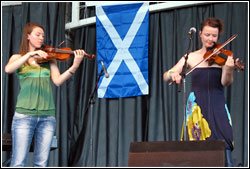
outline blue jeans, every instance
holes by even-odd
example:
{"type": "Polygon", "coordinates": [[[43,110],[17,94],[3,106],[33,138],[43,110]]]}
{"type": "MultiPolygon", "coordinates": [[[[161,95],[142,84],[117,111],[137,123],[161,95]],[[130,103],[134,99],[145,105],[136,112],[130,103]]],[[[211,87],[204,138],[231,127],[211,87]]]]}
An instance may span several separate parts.
{"type": "Polygon", "coordinates": [[[32,116],[21,114],[16,112],[13,118],[11,131],[12,133],[12,157],[10,167],[21,167],[25,166],[30,148],[33,136],[34,136],[34,167],[43,167],[47,166],[50,150],[52,140],[56,127],[56,122],[55,117],[51,116],[32,116]]]}

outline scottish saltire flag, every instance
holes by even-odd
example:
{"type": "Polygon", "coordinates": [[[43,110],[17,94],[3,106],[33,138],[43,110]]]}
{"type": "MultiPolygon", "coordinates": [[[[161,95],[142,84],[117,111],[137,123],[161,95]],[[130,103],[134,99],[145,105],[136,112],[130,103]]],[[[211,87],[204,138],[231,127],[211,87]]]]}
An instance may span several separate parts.
{"type": "Polygon", "coordinates": [[[141,3],[121,5],[103,6],[96,6],[96,22],[97,52],[98,74],[102,70],[101,60],[103,61],[109,75],[109,78],[102,76],[98,84],[98,98],[108,98],[129,97],[141,95],[146,95],[149,93],[148,80],[148,43],[149,21],[149,2],[141,3]]]}

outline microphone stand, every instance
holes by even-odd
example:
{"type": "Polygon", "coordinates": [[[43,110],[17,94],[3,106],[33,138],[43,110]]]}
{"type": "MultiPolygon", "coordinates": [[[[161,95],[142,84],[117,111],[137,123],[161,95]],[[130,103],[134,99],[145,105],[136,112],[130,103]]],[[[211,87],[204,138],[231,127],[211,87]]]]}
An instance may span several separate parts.
{"type": "Polygon", "coordinates": [[[193,44],[193,36],[192,38],[193,33],[192,32],[188,34],[190,34],[189,43],[189,45],[187,53],[185,57],[185,61],[181,72],[180,74],[182,78],[181,81],[180,85],[178,87],[178,92],[182,92],[181,91],[183,85],[183,97],[184,113],[184,127],[183,136],[183,140],[186,141],[188,140],[187,135],[187,120],[186,115],[187,117],[186,106],[187,101],[186,96],[186,70],[188,66],[187,63],[188,57],[190,52],[191,52],[193,44]]]}
{"type": "Polygon", "coordinates": [[[93,114],[92,116],[93,112],[93,107],[95,103],[95,99],[94,97],[97,91],[98,81],[99,83],[100,78],[102,75],[104,70],[103,69],[102,67],[100,74],[99,73],[95,88],[90,96],[88,104],[86,109],[87,111],[90,105],[90,131],[91,129],[90,134],[90,144],[91,160],[91,164],[93,168],[95,166],[94,161],[95,161],[94,159],[93,138],[93,114]]]}

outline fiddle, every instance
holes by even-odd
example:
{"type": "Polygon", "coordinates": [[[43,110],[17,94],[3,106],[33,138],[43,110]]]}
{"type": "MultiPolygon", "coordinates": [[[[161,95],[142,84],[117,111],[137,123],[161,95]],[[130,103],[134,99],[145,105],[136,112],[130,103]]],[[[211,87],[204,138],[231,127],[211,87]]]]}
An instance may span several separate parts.
{"type": "MultiPolygon", "coordinates": [[[[231,37],[225,42],[221,45],[220,45],[215,49],[211,52],[207,54],[206,53],[204,58],[203,56],[203,60],[190,69],[184,74],[188,75],[189,74],[201,64],[206,61],[212,57],[216,58],[216,56],[221,57],[221,56],[217,55],[220,53],[225,50],[223,48],[238,36],[239,35],[235,34],[231,37]]],[[[221,63],[221,58],[217,59],[219,60],[218,63],[224,65],[226,61],[228,56],[231,56],[229,55],[233,53],[231,53],[227,51],[226,53],[225,51],[226,54],[223,55],[224,59],[225,61],[222,61],[221,63]],[[225,57],[224,55],[225,55],[227,56],[225,57]],[[227,53],[228,55],[226,55],[227,53]]],[[[235,68],[238,68],[238,72],[240,70],[244,70],[244,66],[242,64],[242,60],[240,63],[238,62],[235,63],[235,68]]],[[[215,59],[212,59],[209,64],[213,64],[215,59]]]]}
{"type": "MultiPolygon", "coordinates": [[[[213,64],[217,64],[221,66],[225,65],[226,59],[227,61],[228,56],[233,56],[233,52],[229,50],[223,48],[221,44],[217,44],[215,43],[213,47],[208,49],[208,51],[204,54],[203,58],[205,59],[209,56],[210,56],[207,60],[209,66],[211,66],[213,64]],[[212,54],[214,50],[215,51],[216,50],[219,49],[217,53],[212,54]]],[[[244,70],[244,66],[242,61],[238,62],[235,62],[235,69],[237,69],[239,73],[239,69],[240,70],[244,70]]]]}
{"type": "MultiPolygon", "coordinates": [[[[72,55],[74,54],[74,50],[73,52],[72,49],[67,47],[63,48],[54,48],[50,46],[45,46],[39,49],[42,50],[48,54],[47,59],[42,58],[38,57],[34,57],[37,63],[41,63],[48,62],[50,60],[55,59],[59,61],[65,61],[71,58],[71,54],[72,55]]],[[[95,58],[95,55],[94,54],[90,55],[89,54],[85,52],[85,56],[86,56],[91,59],[95,58]]]]}

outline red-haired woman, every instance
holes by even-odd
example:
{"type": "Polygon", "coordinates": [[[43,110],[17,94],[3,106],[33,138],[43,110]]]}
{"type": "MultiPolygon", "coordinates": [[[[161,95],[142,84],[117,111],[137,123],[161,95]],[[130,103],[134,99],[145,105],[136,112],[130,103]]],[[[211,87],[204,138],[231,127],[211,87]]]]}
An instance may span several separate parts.
{"type": "MultiPolygon", "coordinates": [[[[192,91],[189,96],[186,109],[187,113],[187,131],[189,140],[224,140],[226,149],[227,165],[232,166],[232,161],[231,152],[233,149],[233,142],[232,121],[225,100],[223,88],[231,84],[233,80],[234,60],[232,56],[228,56],[224,66],[220,66],[216,64],[209,65],[207,61],[202,63],[191,73],[192,81],[192,91]]],[[[201,25],[201,29],[199,33],[202,44],[202,48],[189,54],[187,61],[187,65],[192,68],[202,61],[207,49],[210,49],[218,41],[220,33],[223,32],[223,24],[221,19],[213,18],[207,18],[201,25]]],[[[170,82],[180,83],[182,78],[180,74],[182,70],[185,60],[185,56],[183,56],[176,65],[166,72],[164,73],[163,77],[165,81],[170,82]]],[[[234,61],[238,62],[238,58],[234,61]]]]}
{"type": "Polygon", "coordinates": [[[55,108],[51,84],[51,79],[56,86],[59,86],[72,76],[79,66],[85,54],[84,50],[76,50],[74,53],[75,56],[73,64],[68,70],[61,74],[57,65],[57,61],[55,59],[41,64],[37,63],[34,56],[46,59],[48,55],[43,50],[38,50],[42,45],[44,41],[44,28],[40,25],[36,23],[28,23],[25,27],[23,31],[19,54],[12,55],[8,63],[5,67],[5,73],[12,73],[16,72],[20,83],[21,89],[17,101],[15,113],[13,118],[11,131],[12,135],[12,154],[11,165],[12,167],[21,166],[25,166],[32,139],[34,136],[34,166],[47,166],[51,143],[53,138],[56,126],[55,113],[55,108]]]}

